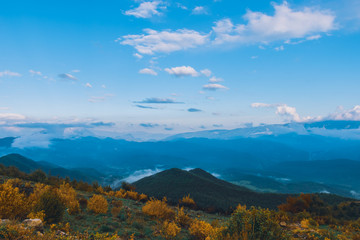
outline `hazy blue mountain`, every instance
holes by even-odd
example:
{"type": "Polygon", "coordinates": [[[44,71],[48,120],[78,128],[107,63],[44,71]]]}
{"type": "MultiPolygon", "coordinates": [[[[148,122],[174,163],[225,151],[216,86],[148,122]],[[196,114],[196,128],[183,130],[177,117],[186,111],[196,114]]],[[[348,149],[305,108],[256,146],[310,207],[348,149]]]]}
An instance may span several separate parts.
{"type": "Polygon", "coordinates": [[[28,173],[30,173],[38,169],[43,170],[46,174],[50,173],[53,176],[68,177],[72,179],[80,180],[89,182],[98,181],[102,182],[104,175],[93,169],[66,169],[58,166],[54,164],[42,161],[37,162],[18,154],[11,154],[0,157],[0,164],[7,166],[15,166],[21,171],[28,173]]]}

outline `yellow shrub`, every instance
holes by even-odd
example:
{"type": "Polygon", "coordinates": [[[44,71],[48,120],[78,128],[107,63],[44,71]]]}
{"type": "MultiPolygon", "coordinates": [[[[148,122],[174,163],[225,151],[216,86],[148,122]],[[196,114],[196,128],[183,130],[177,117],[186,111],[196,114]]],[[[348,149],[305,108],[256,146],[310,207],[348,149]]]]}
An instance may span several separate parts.
{"type": "Polygon", "coordinates": [[[189,194],[186,196],[185,196],[180,200],[179,201],[180,205],[192,208],[195,208],[196,206],[196,205],[195,201],[191,198],[189,194]]]}
{"type": "Polygon", "coordinates": [[[139,195],[138,200],[142,202],[146,202],[148,198],[148,196],[147,195],[142,193],[142,194],[139,195]]]}
{"type": "Polygon", "coordinates": [[[137,200],[139,199],[139,194],[137,192],[130,190],[132,191],[127,191],[125,197],[126,195],[126,198],[130,199],[138,201],[137,200]]]}
{"type": "Polygon", "coordinates": [[[40,219],[44,222],[45,217],[45,213],[43,209],[42,211],[34,213],[35,212],[31,212],[31,213],[27,215],[27,218],[32,219],[40,219]]]}
{"type": "Polygon", "coordinates": [[[168,206],[166,202],[166,199],[160,200],[156,200],[158,199],[151,198],[142,208],[142,210],[145,214],[159,218],[164,219],[173,219],[175,212],[169,207],[168,206]]]}
{"type": "Polygon", "coordinates": [[[0,184],[0,219],[9,218],[9,219],[22,218],[26,216],[30,211],[29,205],[26,197],[24,194],[20,193],[18,188],[12,186],[11,182],[7,182],[3,184],[0,184]]]}
{"type": "Polygon", "coordinates": [[[184,212],[184,208],[183,207],[179,208],[178,206],[175,218],[176,223],[183,227],[186,227],[190,226],[192,219],[184,212]]]}
{"type": "Polygon", "coordinates": [[[193,220],[193,221],[190,226],[189,231],[192,236],[196,239],[198,240],[202,240],[209,239],[209,238],[213,233],[213,227],[208,223],[204,221],[195,219],[197,220],[193,220]]]}
{"type": "Polygon", "coordinates": [[[40,183],[36,183],[33,189],[33,191],[30,195],[29,197],[29,201],[31,205],[32,210],[36,204],[39,200],[41,195],[50,189],[51,187],[47,185],[40,183]]]}
{"type": "Polygon", "coordinates": [[[66,207],[68,207],[68,211],[70,215],[77,214],[80,210],[80,205],[78,201],[77,200],[77,194],[75,190],[71,187],[69,183],[65,183],[65,182],[60,186],[59,190],[59,194],[62,200],[66,207]]]}
{"type": "Polygon", "coordinates": [[[89,199],[87,206],[87,208],[95,213],[107,213],[108,209],[108,203],[106,199],[103,196],[99,195],[93,195],[93,197],[89,199]]]}
{"type": "Polygon", "coordinates": [[[123,189],[119,189],[121,190],[115,192],[115,197],[120,198],[125,198],[126,193],[123,189]]]}
{"type": "Polygon", "coordinates": [[[309,228],[310,224],[308,219],[303,219],[300,224],[301,224],[301,227],[304,228],[309,228]]]}
{"type": "Polygon", "coordinates": [[[161,234],[165,239],[173,239],[178,235],[181,230],[182,229],[173,222],[168,222],[167,220],[163,223],[162,227],[161,234]]]}

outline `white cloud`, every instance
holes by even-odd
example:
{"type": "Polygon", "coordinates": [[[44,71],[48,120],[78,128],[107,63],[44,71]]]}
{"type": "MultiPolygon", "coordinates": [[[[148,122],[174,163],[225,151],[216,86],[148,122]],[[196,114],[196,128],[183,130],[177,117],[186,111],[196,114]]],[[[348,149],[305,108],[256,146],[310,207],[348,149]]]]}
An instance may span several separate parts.
{"type": "Polygon", "coordinates": [[[163,69],[170,74],[173,75],[175,75],[177,77],[187,76],[191,76],[195,77],[199,75],[199,74],[195,69],[190,66],[182,66],[178,67],[168,68],[163,69]]]}
{"type": "Polygon", "coordinates": [[[29,73],[33,76],[37,75],[40,76],[43,74],[39,71],[29,70],[29,73]]]}
{"type": "Polygon", "coordinates": [[[200,71],[201,73],[207,77],[210,77],[212,73],[211,70],[207,69],[204,69],[200,71]]]}
{"type": "Polygon", "coordinates": [[[144,57],[138,53],[134,53],[133,56],[139,59],[142,59],[144,57]]]}
{"type": "Polygon", "coordinates": [[[181,29],[174,31],[167,30],[163,31],[158,31],[150,29],[144,29],[145,34],[135,35],[127,35],[120,38],[116,41],[120,41],[120,44],[133,46],[139,53],[143,54],[166,53],[193,48],[198,46],[203,45],[208,41],[208,35],[204,35],[196,31],[192,30],[185,29],[181,29]]]}
{"type": "Polygon", "coordinates": [[[0,110],[9,110],[9,107],[0,107],[0,110]]]}
{"type": "Polygon", "coordinates": [[[85,87],[90,88],[92,88],[92,85],[89,83],[87,83],[86,82],[85,87]]]}
{"type": "Polygon", "coordinates": [[[103,84],[101,87],[105,89],[106,87],[107,86],[103,84]]]}
{"type": "Polygon", "coordinates": [[[129,10],[125,12],[125,15],[133,16],[137,18],[150,18],[155,15],[161,15],[161,14],[158,10],[160,4],[161,6],[161,1],[150,1],[146,2],[142,2],[137,8],[129,10]]]}
{"type": "Polygon", "coordinates": [[[259,103],[253,103],[252,102],[251,107],[256,108],[267,108],[274,107],[274,104],[259,103]]]}
{"type": "Polygon", "coordinates": [[[0,72],[0,77],[20,77],[21,75],[21,74],[16,72],[12,72],[8,70],[4,70],[6,71],[0,72]]]}
{"type": "Polygon", "coordinates": [[[201,6],[197,6],[192,10],[192,14],[196,15],[207,14],[207,12],[205,8],[206,7],[201,6]]]}
{"type": "Polygon", "coordinates": [[[162,171],[162,169],[153,169],[155,170],[149,169],[145,169],[143,170],[138,170],[133,173],[133,174],[122,180],[120,181],[123,181],[131,183],[135,182],[145,177],[147,177],[155,174],[162,171]]]}
{"type": "Polygon", "coordinates": [[[209,82],[212,83],[216,83],[224,81],[222,78],[218,78],[214,76],[210,78],[209,82]]]}
{"type": "Polygon", "coordinates": [[[286,105],[287,104],[283,104],[276,107],[276,114],[280,115],[281,116],[288,116],[293,120],[297,122],[302,121],[302,120],[297,112],[295,107],[291,107],[286,105]]]}
{"type": "Polygon", "coordinates": [[[334,22],[336,17],[328,11],[323,11],[310,8],[307,7],[301,10],[294,10],[290,8],[286,1],[280,5],[274,4],[275,14],[272,16],[259,12],[248,11],[244,16],[244,18],[247,22],[247,24],[240,24],[234,25],[231,20],[227,18],[216,22],[213,28],[216,37],[214,43],[220,44],[227,42],[238,42],[242,43],[255,42],[265,42],[281,40],[305,38],[315,34],[326,33],[337,28],[336,27],[334,22]]]}
{"type": "Polygon", "coordinates": [[[213,91],[221,89],[227,90],[228,88],[220,84],[213,83],[211,84],[203,85],[203,89],[206,90],[211,90],[213,91]]]}
{"type": "Polygon", "coordinates": [[[313,35],[306,38],[306,40],[317,40],[321,38],[321,35],[319,34],[315,35],[313,35]]]}
{"type": "Polygon", "coordinates": [[[12,113],[0,113],[0,120],[22,120],[27,118],[24,115],[12,113]]]}
{"type": "Polygon", "coordinates": [[[81,71],[77,69],[76,69],[75,69],[70,72],[77,73],[81,71]]]}
{"type": "Polygon", "coordinates": [[[290,120],[297,122],[307,121],[315,119],[316,118],[308,117],[300,117],[295,107],[288,106],[287,104],[277,104],[257,103],[253,103],[252,102],[251,107],[256,108],[274,108],[276,109],[275,113],[280,116],[282,116],[290,118],[290,120]]]}
{"type": "Polygon", "coordinates": [[[158,73],[152,69],[148,68],[143,68],[145,69],[142,69],[138,72],[141,74],[146,74],[155,76],[159,74],[158,73]]]}
{"type": "Polygon", "coordinates": [[[357,105],[350,109],[346,110],[344,110],[341,106],[337,112],[329,115],[326,119],[341,120],[360,120],[360,105],[357,105]]]}

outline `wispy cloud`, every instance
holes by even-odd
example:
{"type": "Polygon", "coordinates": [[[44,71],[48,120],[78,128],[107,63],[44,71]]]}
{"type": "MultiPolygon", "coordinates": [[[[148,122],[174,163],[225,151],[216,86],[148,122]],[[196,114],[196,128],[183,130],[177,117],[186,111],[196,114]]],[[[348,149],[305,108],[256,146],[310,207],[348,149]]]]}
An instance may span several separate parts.
{"type": "Polygon", "coordinates": [[[90,88],[94,87],[89,83],[87,83],[86,82],[85,87],[90,88]]]}
{"type": "MultiPolygon", "coordinates": [[[[275,12],[272,16],[265,13],[249,11],[242,18],[247,22],[244,24],[235,24],[230,18],[226,18],[216,21],[208,33],[201,33],[195,30],[183,29],[158,31],[151,29],[144,29],[145,34],[129,35],[125,35],[117,40],[123,45],[128,45],[134,47],[140,54],[170,53],[176,51],[207,45],[207,46],[233,43],[234,44],[245,44],[268,43],[278,41],[290,41],[294,39],[298,41],[312,40],[319,39],[322,34],[326,34],[338,28],[335,22],[335,14],[327,10],[321,10],[308,7],[298,10],[291,9],[289,5],[286,1],[281,4],[273,4],[275,12]]],[[[204,12],[204,8],[200,7],[196,7],[194,11],[199,13],[204,12]]]]}
{"type": "Polygon", "coordinates": [[[205,7],[203,6],[197,6],[192,10],[192,14],[197,15],[207,14],[208,13],[205,7]]]}
{"type": "Polygon", "coordinates": [[[27,118],[23,115],[14,113],[0,113],[0,120],[23,120],[27,118]]]}
{"type": "Polygon", "coordinates": [[[137,101],[133,103],[139,103],[156,104],[175,104],[184,103],[182,102],[178,102],[174,99],[170,98],[158,98],[155,97],[151,98],[147,98],[141,101],[137,101]]]}
{"type": "Polygon", "coordinates": [[[22,75],[20,73],[14,72],[7,70],[0,72],[0,77],[21,77],[22,75]]]}
{"type": "Polygon", "coordinates": [[[276,13],[272,16],[259,12],[248,11],[244,16],[244,18],[247,22],[247,24],[235,24],[228,18],[223,19],[215,23],[213,30],[216,36],[214,43],[217,44],[222,44],[228,42],[238,42],[242,43],[267,42],[281,40],[305,38],[315,34],[326,33],[335,29],[336,29],[334,14],[328,11],[323,11],[310,8],[307,7],[302,10],[294,10],[290,8],[288,3],[284,2],[283,4],[273,4],[276,13]]]}
{"type": "Polygon", "coordinates": [[[203,89],[205,90],[209,90],[213,91],[223,89],[223,90],[227,90],[228,88],[220,84],[212,83],[210,84],[203,85],[203,89]]]}
{"type": "Polygon", "coordinates": [[[59,74],[58,77],[65,80],[78,80],[76,77],[70,74],[66,73],[61,73],[63,74],[59,74]]]}
{"type": "MultiPolygon", "coordinates": [[[[158,11],[160,6],[163,5],[161,1],[147,1],[143,2],[136,8],[129,10],[128,9],[125,13],[125,15],[133,16],[137,18],[150,18],[154,16],[155,15],[161,15],[161,12],[158,11]]],[[[160,8],[164,9],[167,7],[163,6],[160,8]]]]}
{"type": "Polygon", "coordinates": [[[159,74],[158,73],[152,69],[148,68],[143,68],[145,69],[142,69],[138,72],[141,74],[146,74],[155,76],[159,74]]]}
{"type": "Polygon", "coordinates": [[[140,123],[139,126],[146,128],[154,128],[159,126],[159,124],[147,123],[140,123]]]}
{"type": "Polygon", "coordinates": [[[177,77],[189,76],[193,76],[194,77],[199,76],[199,74],[195,69],[190,66],[178,66],[180,67],[167,68],[163,69],[167,72],[172,75],[175,75],[177,77]]]}
{"type": "Polygon", "coordinates": [[[189,112],[202,112],[202,110],[200,109],[194,108],[190,108],[186,110],[189,112]]]}
{"type": "Polygon", "coordinates": [[[210,77],[212,73],[212,71],[208,69],[204,69],[200,71],[201,73],[202,74],[206,76],[206,77],[210,77]]]}
{"type": "Polygon", "coordinates": [[[211,83],[217,83],[225,81],[221,78],[218,78],[214,76],[210,78],[209,81],[211,83]]]}
{"type": "Polygon", "coordinates": [[[158,31],[150,29],[144,29],[145,34],[133,35],[126,35],[121,38],[117,39],[122,45],[128,45],[133,47],[141,54],[167,53],[192,48],[203,45],[208,41],[209,34],[202,34],[196,31],[192,30],[185,29],[181,29],[174,31],[167,30],[163,31],[158,31]]]}
{"type": "Polygon", "coordinates": [[[42,76],[42,73],[40,71],[30,70],[29,69],[29,73],[33,76],[42,76]]]}
{"type": "Polygon", "coordinates": [[[144,109],[158,109],[150,106],[139,105],[135,105],[136,107],[144,109]]]}

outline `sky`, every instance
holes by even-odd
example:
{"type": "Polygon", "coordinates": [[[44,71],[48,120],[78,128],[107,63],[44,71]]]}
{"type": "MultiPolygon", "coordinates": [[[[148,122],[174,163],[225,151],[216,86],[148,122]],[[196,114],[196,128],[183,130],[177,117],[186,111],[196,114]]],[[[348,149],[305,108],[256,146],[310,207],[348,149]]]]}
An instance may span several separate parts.
{"type": "Polygon", "coordinates": [[[303,0],[291,1],[175,0],[41,1],[12,0],[0,2],[0,137],[19,134],[24,132],[30,136],[39,131],[51,132],[55,136],[59,131],[64,136],[91,131],[114,137],[123,133],[145,132],[164,134],[220,128],[231,129],[251,124],[313,121],[325,119],[339,119],[360,120],[360,2],[356,0],[303,0]]]}

